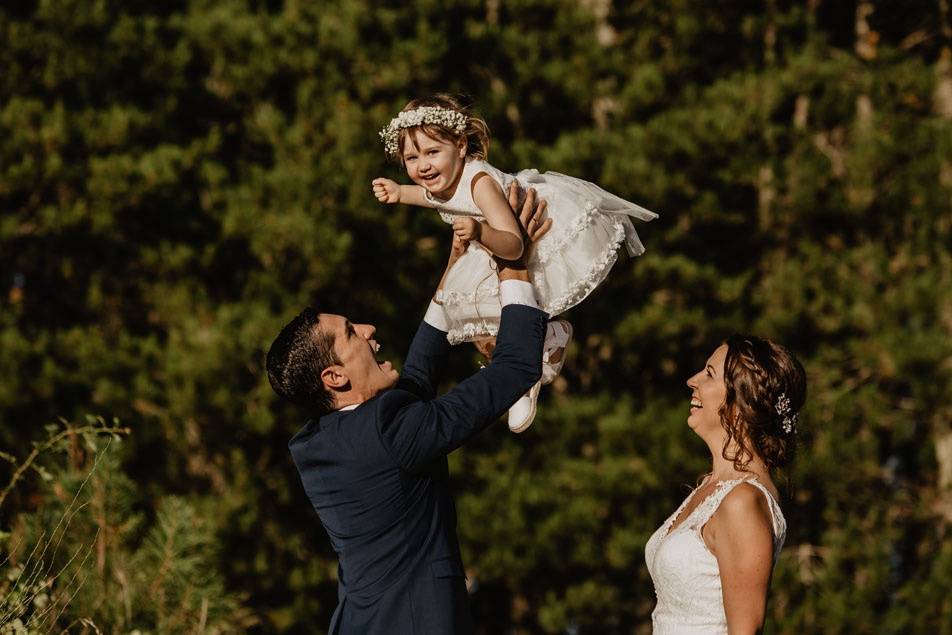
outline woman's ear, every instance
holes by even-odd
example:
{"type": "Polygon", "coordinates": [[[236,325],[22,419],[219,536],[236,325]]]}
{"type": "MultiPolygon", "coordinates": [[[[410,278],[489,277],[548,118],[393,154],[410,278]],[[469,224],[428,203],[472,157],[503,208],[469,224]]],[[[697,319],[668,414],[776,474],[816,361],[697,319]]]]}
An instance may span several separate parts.
{"type": "Polygon", "coordinates": [[[468,142],[465,136],[462,136],[457,143],[460,158],[465,158],[467,151],[468,142]]]}
{"type": "Polygon", "coordinates": [[[335,390],[340,390],[344,388],[350,383],[343,367],[338,365],[332,365],[325,368],[321,374],[321,380],[327,388],[335,390]]]}

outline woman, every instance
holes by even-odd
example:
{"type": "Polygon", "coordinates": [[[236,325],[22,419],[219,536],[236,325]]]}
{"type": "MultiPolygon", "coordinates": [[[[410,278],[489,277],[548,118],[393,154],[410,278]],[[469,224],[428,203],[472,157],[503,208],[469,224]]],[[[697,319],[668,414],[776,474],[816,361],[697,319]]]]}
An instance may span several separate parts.
{"type": "Polygon", "coordinates": [[[646,545],[646,561],[659,600],[652,615],[654,634],[756,633],[763,627],[768,586],[774,563],[785,538],[786,524],[777,501],[778,493],[769,471],[788,465],[794,454],[798,413],[806,398],[805,370],[785,347],[757,337],[733,335],[713,352],[703,369],[686,382],[692,391],[689,425],[708,445],[713,459],[711,472],[654,534],[646,545]]]}

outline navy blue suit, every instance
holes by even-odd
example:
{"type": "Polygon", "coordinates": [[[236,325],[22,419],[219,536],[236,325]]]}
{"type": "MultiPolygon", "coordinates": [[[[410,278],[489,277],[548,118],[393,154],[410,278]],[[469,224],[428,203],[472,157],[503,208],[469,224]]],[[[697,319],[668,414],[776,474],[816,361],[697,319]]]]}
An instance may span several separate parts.
{"type": "Polygon", "coordinates": [[[518,304],[503,307],[499,334],[491,363],[439,398],[435,392],[443,361],[449,349],[444,333],[424,322],[420,326],[411,345],[402,375],[394,388],[381,393],[352,410],[334,412],[309,422],[290,440],[289,447],[307,493],[339,557],[339,602],[328,631],[340,635],[408,634],[443,635],[473,631],[456,529],[457,518],[449,481],[446,455],[496,421],[539,378],[547,315],[541,311],[518,304]]]}

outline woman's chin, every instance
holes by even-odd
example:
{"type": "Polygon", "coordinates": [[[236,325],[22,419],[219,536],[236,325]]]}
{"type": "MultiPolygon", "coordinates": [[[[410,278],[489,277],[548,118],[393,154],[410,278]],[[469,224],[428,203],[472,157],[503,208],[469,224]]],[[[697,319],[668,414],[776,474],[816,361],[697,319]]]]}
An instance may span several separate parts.
{"type": "Polygon", "coordinates": [[[702,418],[692,413],[686,420],[687,424],[696,434],[701,435],[701,427],[703,427],[704,423],[702,418]]]}

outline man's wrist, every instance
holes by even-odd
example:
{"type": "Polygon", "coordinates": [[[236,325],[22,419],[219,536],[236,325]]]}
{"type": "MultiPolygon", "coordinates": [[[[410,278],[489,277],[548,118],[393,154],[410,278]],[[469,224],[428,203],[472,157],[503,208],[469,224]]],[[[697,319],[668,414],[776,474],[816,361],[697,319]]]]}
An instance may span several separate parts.
{"type": "Polygon", "coordinates": [[[527,269],[523,259],[514,260],[505,260],[497,257],[496,260],[498,268],[498,277],[501,282],[508,280],[516,280],[528,282],[530,281],[527,269]]]}

